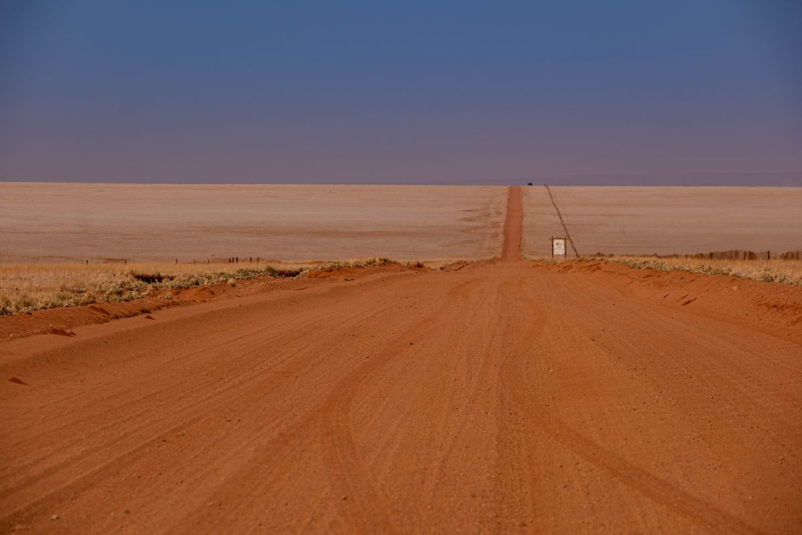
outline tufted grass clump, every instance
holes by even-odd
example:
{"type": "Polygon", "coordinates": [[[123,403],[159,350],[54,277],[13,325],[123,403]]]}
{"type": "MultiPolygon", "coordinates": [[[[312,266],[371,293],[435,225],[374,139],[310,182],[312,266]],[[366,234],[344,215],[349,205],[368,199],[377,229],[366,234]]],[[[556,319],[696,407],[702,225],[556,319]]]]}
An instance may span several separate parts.
{"type": "Polygon", "coordinates": [[[629,266],[638,269],[654,269],[664,271],[679,271],[709,275],[725,275],[771,283],[778,283],[802,286],[802,260],[762,259],[743,260],[739,259],[704,259],[689,257],[642,257],[614,256],[599,258],[601,259],[629,266]]]}

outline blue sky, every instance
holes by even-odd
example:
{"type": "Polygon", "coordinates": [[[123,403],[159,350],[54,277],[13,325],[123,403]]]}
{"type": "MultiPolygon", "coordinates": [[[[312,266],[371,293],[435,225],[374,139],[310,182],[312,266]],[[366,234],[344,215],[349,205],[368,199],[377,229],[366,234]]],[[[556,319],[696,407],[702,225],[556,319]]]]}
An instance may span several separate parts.
{"type": "Polygon", "coordinates": [[[0,181],[42,181],[244,183],[437,183],[442,184],[587,183],[802,185],[802,2],[791,0],[737,0],[486,2],[293,2],[19,1],[0,2],[0,181]]]}

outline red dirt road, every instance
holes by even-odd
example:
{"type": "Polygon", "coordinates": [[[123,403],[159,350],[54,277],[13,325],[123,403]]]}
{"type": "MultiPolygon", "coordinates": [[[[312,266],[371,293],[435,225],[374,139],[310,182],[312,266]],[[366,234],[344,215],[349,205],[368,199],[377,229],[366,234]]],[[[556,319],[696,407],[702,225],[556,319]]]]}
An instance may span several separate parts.
{"type": "Polygon", "coordinates": [[[515,262],[521,260],[521,247],[523,220],[522,193],[520,187],[510,187],[504,231],[504,240],[502,254],[501,258],[502,262],[515,262]]]}
{"type": "MultiPolygon", "coordinates": [[[[741,307],[723,307],[710,287],[692,305],[665,302],[663,287],[651,292],[654,278],[590,266],[586,271],[513,261],[472,265],[455,272],[366,272],[349,281],[303,282],[278,291],[155,312],[151,321],[140,317],[76,328],[74,337],[42,335],[0,344],[0,418],[0,530],[11,531],[17,526],[56,533],[339,532],[385,533],[512,532],[684,532],[789,533],[802,531],[802,329],[793,307],[801,295],[793,288],[738,281],[741,307]],[[763,290],[792,297],[789,307],[763,310],[749,300],[763,290]]],[[[731,279],[720,278],[722,292],[731,279]]]]}

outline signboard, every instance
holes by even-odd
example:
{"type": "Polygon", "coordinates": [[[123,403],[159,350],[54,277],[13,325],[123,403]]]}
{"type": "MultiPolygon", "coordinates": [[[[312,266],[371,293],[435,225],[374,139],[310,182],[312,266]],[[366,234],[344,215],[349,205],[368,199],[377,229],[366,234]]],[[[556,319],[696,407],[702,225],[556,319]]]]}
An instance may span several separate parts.
{"type": "Polygon", "coordinates": [[[561,256],[566,257],[566,240],[563,238],[552,238],[552,257],[561,256]]]}

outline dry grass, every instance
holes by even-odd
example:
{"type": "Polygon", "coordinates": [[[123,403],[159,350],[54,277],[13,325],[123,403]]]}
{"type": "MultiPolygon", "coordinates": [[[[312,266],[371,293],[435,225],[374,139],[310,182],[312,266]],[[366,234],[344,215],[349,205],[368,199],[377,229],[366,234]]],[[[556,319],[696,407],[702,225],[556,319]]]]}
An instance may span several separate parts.
{"type": "Polygon", "coordinates": [[[269,266],[265,264],[189,264],[150,263],[146,264],[18,264],[0,265],[0,315],[24,312],[47,308],[85,305],[98,302],[125,301],[147,296],[156,290],[187,288],[227,281],[231,279],[242,280],[270,274],[277,269],[298,271],[306,266],[269,266]]]}
{"type": "MultiPolygon", "coordinates": [[[[371,258],[325,263],[223,263],[201,264],[151,263],[135,264],[0,264],[0,315],[27,313],[41,309],[87,305],[94,303],[128,301],[149,296],[155,291],[167,289],[183,289],[227,282],[231,280],[245,280],[263,277],[298,277],[315,270],[388,265],[396,262],[385,258],[371,258]]],[[[424,265],[432,269],[443,269],[456,261],[450,260],[439,260],[425,263],[412,263],[408,265],[424,265]]]]}
{"type": "Polygon", "coordinates": [[[639,257],[620,256],[616,257],[607,257],[603,259],[640,269],[655,269],[665,271],[681,271],[706,274],[717,274],[726,275],[766,282],[776,282],[802,286],[802,260],[764,260],[701,259],[684,257],[639,257]]]}

